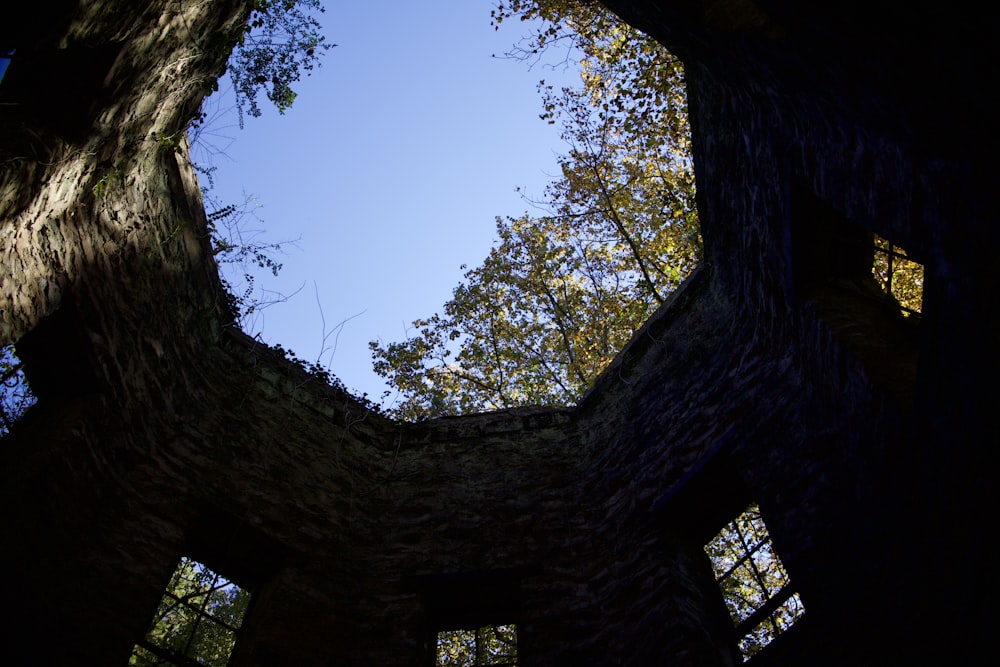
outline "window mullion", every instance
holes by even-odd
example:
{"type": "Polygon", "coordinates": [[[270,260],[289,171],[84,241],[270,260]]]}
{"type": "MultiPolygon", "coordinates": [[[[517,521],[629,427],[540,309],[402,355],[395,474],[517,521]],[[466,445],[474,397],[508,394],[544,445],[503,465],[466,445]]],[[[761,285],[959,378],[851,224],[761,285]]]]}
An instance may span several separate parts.
{"type": "Polygon", "coordinates": [[[736,625],[736,630],[738,634],[745,635],[755,628],[759,623],[766,619],[770,619],[778,608],[794,595],[794,590],[790,585],[786,585],[773,596],[768,599],[762,606],[736,625]]]}
{"type": "Polygon", "coordinates": [[[795,593],[776,553],[766,527],[756,505],[752,504],[740,515],[724,527],[706,548],[714,570],[721,560],[734,560],[734,564],[717,578],[734,624],[745,661],[774,639],[804,612],[800,603],[791,609],[791,616],[785,628],[779,625],[776,613],[795,593]],[[754,557],[766,548],[770,550],[763,554],[766,561],[758,565],[754,557]],[[768,582],[770,577],[778,590],[772,595],[768,582]],[[744,573],[737,571],[749,561],[749,570],[744,573]],[[740,617],[749,612],[744,619],[740,617]],[[754,632],[762,628],[762,632],[754,632]]]}

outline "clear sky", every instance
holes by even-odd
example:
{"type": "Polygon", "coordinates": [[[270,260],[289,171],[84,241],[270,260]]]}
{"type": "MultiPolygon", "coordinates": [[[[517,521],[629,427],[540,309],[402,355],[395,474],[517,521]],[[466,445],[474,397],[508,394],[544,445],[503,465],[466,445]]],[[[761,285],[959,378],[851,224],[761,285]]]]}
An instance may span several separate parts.
{"type": "Polygon", "coordinates": [[[366,392],[376,403],[386,386],[371,369],[370,340],[399,341],[412,320],[439,312],[463,274],[461,265],[476,266],[484,259],[495,236],[495,216],[518,215],[530,207],[514,189],[538,196],[557,169],[556,154],[563,150],[558,129],[537,117],[542,110],[536,87],[538,80],[573,82],[578,75],[499,57],[530,30],[526,23],[507,22],[496,32],[490,24],[491,0],[328,2],[321,19],[328,42],[339,45],[325,53],[322,67],[298,84],[295,104],[284,116],[267,106],[261,118],[248,118],[241,131],[232,112],[210,122],[205,140],[221,153],[210,156],[196,146],[194,158],[217,166],[213,195],[225,203],[242,201],[244,192],[258,200],[263,242],[298,239],[278,260],[285,264],[278,279],[260,271],[256,286],[289,294],[301,288],[289,301],[266,308],[247,333],[295,351],[302,358],[315,361],[323,349],[323,319],[329,334],[338,322],[351,317],[320,359],[355,393],[366,392]]]}

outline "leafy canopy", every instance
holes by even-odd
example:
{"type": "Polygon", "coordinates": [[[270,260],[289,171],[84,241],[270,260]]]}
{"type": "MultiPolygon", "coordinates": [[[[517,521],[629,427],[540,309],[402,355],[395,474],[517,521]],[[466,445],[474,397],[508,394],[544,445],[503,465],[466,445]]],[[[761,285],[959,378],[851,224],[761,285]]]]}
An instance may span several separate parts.
{"type": "Polygon", "coordinates": [[[258,94],[262,89],[281,114],[289,108],[297,97],[291,85],[300,80],[302,72],[310,73],[319,63],[319,55],[333,46],[326,43],[316,15],[326,11],[319,0],[254,0],[251,14],[230,57],[227,68],[234,85],[241,125],[244,111],[253,117],[259,117],[262,113],[257,100],[258,94]]]}
{"type": "Polygon", "coordinates": [[[6,435],[10,429],[36,401],[31,389],[23,372],[23,364],[17,356],[13,345],[0,347],[0,437],[6,435]]]}
{"type": "Polygon", "coordinates": [[[558,89],[540,82],[543,121],[560,124],[567,150],[560,158],[561,175],[547,187],[541,200],[525,199],[539,213],[497,219],[497,242],[481,265],[467,272],[441,313],[413,321],[414,334],[402,342],[371,342],[376,372],[389,380],[402,397],[395,410],[396,417],[412,419],[532,404],[566,405],[574,403],[663,300],[697,266],[700,248],[683,74],[680,62],[654,41],[625,24],[597,4],[544,1],[500,3],[492,15],[495,26],[514,17],[541,20],[541,27],[508,55],[521,61],[536,60],[547,54],[562,55],[563,65],[575,60],[582,74],[579,86],[558,89]]]}

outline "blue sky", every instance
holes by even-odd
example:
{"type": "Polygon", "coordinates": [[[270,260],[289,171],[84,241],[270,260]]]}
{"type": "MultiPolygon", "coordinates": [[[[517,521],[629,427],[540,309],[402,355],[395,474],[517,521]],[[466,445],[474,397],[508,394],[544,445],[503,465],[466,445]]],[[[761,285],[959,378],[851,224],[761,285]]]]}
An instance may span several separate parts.
{"type": "Polygon", "coordinates": [[[575,82],[577,74],[498,57],[530,31],[526,23],[507,22],[496,32],[490,24],[491,0],[428,0],[424,2],[329,3],[321,18],[328,41],[339,45],[326,53],[322,66],[297,86],[298,99],[284,116],[269,106],[261,118],[248,118],[242,131],[224,96],[217,101],[221,115],[208,123],[202,147],[195,146],[194,159],[216,166],[213,195],[224,203],[238,203],[251,194],[259,205],[258,241],[298,240],[275,258],[285,264],[278,278],[259,272],[256,287],[297,295],[260,313],[247,332],[266,342],[280,344],[308,360],[321,360],[351,389],[377,401],[386,385],[371,369],[370,340],[401,341],[411,320],[439,312],[464,272],[460,265],[476,266],[484,259],[495,236],[495,216],[518,215],[529,208],[516,189],[538,196],[557,171],[556,153],[563,151],[558,128],[538,118],[542,106],[535,87],[541,77],[550,83],[575,82]],[[324,319],[327,332],[349,317],[338,337],[323,344],[324,319]]]}

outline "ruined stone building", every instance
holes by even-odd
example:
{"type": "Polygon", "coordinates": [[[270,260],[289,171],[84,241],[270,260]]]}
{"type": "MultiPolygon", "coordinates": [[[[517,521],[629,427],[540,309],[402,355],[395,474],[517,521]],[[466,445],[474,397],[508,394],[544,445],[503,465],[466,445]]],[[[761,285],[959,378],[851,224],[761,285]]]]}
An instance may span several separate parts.
{"type": "Polygon", "coordinates": [[[996,20],[965,3],[756,0],[608,0],[611,8],[685,61],[705,258],[703,266],[640,331],[580,404],[571,409],[535,408],[400,424],[316,380],[232,327],[209,244],[199,189],[179,137],[222,68],[247,4],[237,0],[57,1],[6,8],[0,20],[0,49],[16,49],[0,91],[0,345],[13,344],[38,401],[0,441],[2,664],[124,665],[145,633],[179,558],[192,557],[252,592],[229,665],[433,665],[435,632],[455,627],[514,624],[520,665],[729,665],[741,663],[740,629],[730,617],[704,547],[731,520],[756,503],[805,614],[750,660],[755,665],[973,664],[993,653],[996,583],[990,559],[997,497],[988,452],[997,439],[998,301],[994,115],[996,20]],[[875,233],[925,266],[922,315],[907,318],[870,287],[875,233]]]}

